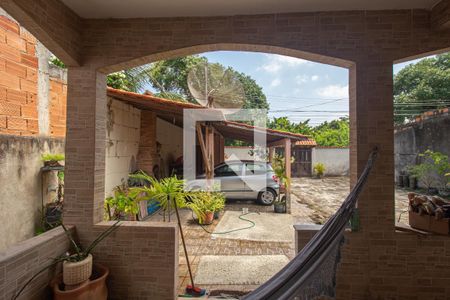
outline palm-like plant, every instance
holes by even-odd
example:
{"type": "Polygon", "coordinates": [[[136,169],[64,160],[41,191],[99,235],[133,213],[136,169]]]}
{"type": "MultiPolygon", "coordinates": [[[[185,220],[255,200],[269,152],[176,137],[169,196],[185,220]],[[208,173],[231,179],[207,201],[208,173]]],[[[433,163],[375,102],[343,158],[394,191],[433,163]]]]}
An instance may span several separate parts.
{"type": "MultiPolygon", "coordinates": [[[[280,155],[275,155],[272,162],[272,166],[275,174],[279,180],[279,182],[280,186],[284,186],[287,190],[290,184],[290,179],[286,174],[286,170],[284,158],[280,155]]],[[[281,193],[278,193],[278,197],[277,202],[282,202],[281,193]]]]}
{"type": "Polygon", "coordinates": [[[174,176],[165,178],[158,180],[141,171],[141,172],[129,176],[135,179],[139,179],[150,183],[149,186],[134,187],[130,188],[130,196],[138,201],[146,200],[149,201],[156,201],[163,210],[163,219],[166,220],[165,214],[168,212],[170,222],[170,213],[173,208],[174,202],[175,200],[177,207],[181,208],[186,207],[186,198],[188,194],[184,189],[184,181],[174,176]]]}

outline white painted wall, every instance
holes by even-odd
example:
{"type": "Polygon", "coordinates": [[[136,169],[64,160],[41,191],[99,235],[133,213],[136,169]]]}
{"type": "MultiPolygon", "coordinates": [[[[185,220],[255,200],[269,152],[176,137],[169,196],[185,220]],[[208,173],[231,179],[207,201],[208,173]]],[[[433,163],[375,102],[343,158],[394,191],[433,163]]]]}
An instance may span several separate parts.
{"type": "Polygon", "coordinates": [[[156,125],[156,136],[157,142],[161,143],[161,152],[160,154],[163,161],[164,167],[164,175],[169,176],[170,174],[169,166],[179,157],[183,155],[183,129],[164,120],[157,118],[156,125]]]}
{"type": "Polygon", "coordinates": [[[349,148],[323,148],[317,147],[312,149],[312,166],[314,167],[315,164],[320,162],[325,165],[325,176],[340,176],[349,174],[349,162],[350,164],[349,148]]]}
{"type": "Polygon", "coordinates": [[[237,159],[242,160],[253,160],[254,158],[253,156],[249,154],[249,151],[253,148],[249,147],[240,147],[226,146],[224,150],[225,157],[225,161],[232,160],[231,156],[233,155],[237,157],[237,159]]]}
{"type": "Polygon", "coordinates": [[[105,171],[105,195],[109,196],[114,187],[121,184],[122,180],[126,180],[129,173],[136,170],[136,161],[139,148],[140,130],[140,110],[120,101],[109,98],[108,103],[107,141],[106,144],[105,171]]]}

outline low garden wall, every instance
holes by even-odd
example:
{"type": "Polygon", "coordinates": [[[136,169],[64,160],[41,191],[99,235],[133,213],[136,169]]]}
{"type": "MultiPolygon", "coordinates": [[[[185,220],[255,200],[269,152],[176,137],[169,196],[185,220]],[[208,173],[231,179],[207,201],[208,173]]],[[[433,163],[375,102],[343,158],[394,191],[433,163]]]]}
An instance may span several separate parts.
{"type": "MultiPolygon", "coordinates": [[[[61,226],[40,235],[27,240],[10,247],[7,251],[0,253],[0,299],[12,299],[13,295],[21,288],[26,281],[43,268],[51,263],[53,259],[65,253],[69,248],[69,241],[61,226]]],[[[60,266],[58,268],[54,267],[45,271],[35,278],[32,282],[24,291],[18,299],[25,299],[29,300],[38,299],[50,299],[48,284],[60,266]]],[[[70,228],[74,232],[74,228],[70,228]]]]}

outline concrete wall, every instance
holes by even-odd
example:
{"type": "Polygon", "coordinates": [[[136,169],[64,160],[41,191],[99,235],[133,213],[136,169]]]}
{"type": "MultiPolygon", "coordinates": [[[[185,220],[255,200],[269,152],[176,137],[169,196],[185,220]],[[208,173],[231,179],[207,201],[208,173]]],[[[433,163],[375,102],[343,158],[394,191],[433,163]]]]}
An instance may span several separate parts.
{"type": "Polygon", "coordinates": [[[349,148],[323,148],[317,147],[312,149],[312,168],[317,163],[323,163],[325,166],[325,176],[341,176],[349,174],[350,164],[350,157],[349,148]]]}
{"type": "Polygon", "coordinates": [[[415,165],[418,161],[418,154],[427,150],[438,151],[450,156],[450,116],[447,108],[445,112],[433,116],[421,118],[417,121],[406,126],[400,127],[395,130],[394,141],[395,165],[395,171],[396,179],[400,172],[406,170],[409,165],[415,165]]]}
{"type": "Polygon", "coordinates": [[[183,129],[168,122],[164,120],[157,118],[156,123],[156,141],[161,144],[161,151],[160,155],[162,159],[162,163],[164,164],[164,171],[163,175],[170,176],[170,171],[169,166],[179,157],[183,155],[183,129]]]}
{"type": "Polygon", "coordinates": [[[0,232],[0,251],[18,242],[34,236],[38,224],[41,217],[42,193],[40,169],[43,165],[41,158],[42,153],[64,153],[64,140],[59,138],[27,137],[0,135],[0,220],[3,220],[0,232]]]}
{"type": "Polygon", "coordinates": [[[141,111],[134,107],[123,102],[109,98],[108,103],[107,128],[106,154],[105,159],[105,195],[109,196],[114,187],[121,184],[122,180],[127,180],[129,173],[137,170],[137,165],[136,160],[139,148],[141,111]]]}

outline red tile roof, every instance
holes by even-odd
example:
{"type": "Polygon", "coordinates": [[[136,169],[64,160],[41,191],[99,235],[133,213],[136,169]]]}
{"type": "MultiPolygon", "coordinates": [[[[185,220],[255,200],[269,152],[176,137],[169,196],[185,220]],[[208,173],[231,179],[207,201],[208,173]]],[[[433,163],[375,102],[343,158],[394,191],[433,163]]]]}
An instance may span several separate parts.
{"type": "MultiPolygon", "coordinates": [[[[166,113],[166,117],[171,114],[177,115],[180,122],[183,120],[179,118],[183,109],[203,109],[204,107],[200,105],[191,103],[162,98],[146,94],[141,94],[108,87],[107,92],[108,96],[112,97],[125,102],[142,109],[154,110],[161,114],[166,113]]],[[[315,146],[316,142],[307,136],[300,134],[288,132],[266,128],[267,134],[273,137],[285,138],[289,138],[297,140],[296,143],[303,142],[303,145],[315,146]]],[[[223,125],[233,127],[238,129],[247,130],[264,129],[243,123],[230,121],[225,121],[223,125]]]]}

